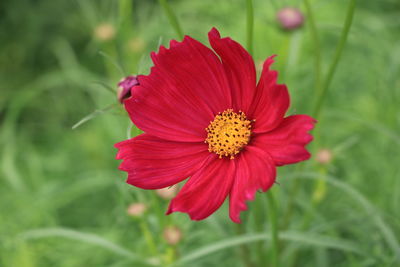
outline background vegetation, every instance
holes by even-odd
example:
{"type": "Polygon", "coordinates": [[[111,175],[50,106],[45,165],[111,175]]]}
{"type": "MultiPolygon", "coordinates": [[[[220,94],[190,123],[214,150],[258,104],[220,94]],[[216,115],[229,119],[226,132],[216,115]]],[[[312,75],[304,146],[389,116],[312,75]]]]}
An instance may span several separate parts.
{"type": "MultiPolygon", "coordinates": [[[[151,65],[149,52],[177,37],[157,1],[119,0],[41,1],[25,0],[2,0],[0,7],[0,266],[137,266],[179,264],[183,266],[257,266],[257,262],[269,263],[270,240],[266,196],[260,193],[244,216],[246,223],[239,227],[228,219],[226,205],[204,222],[191,222],[185,214],[164,215],[168,201],[160,198],[152,191],[139,190],[124,183],[126,174],[117,170],[116,151],[112,144],[127,138],[130,122],[116,99],[116,83],[127,74],[146,73],[151,65]],[[163,238],[164,228],[172,225],[179,227],[183,233],[183,240],[176,245],[169,245],[163,238]],[[134,202],[148,203],[148,211],[141,218],[133,218],[126,213],[127,207],[134,202]],[[89,114],[100,115],[72,130],[73,125],[89,114]]],[[[287,166],[280,169],[277,185],[271,191],[277,198],[279,225],[281,229],[280,260],[282,266],[400,266],[400,170],[399,159],[400,139],[400,2],[396,0],[358,0],[355,19],[318,125],[319,130],[311,149],[315,155],[323,147],[333,152],[333,160],[327,164],[318,164],[314,157],[302,167],[287,166]]],[[[292,97],[291,113],[311,113],[314,96],[314,50],[308,25],[294,32],[283,32],[275,21],[276,10],[289,4],[304,10],[303,2],[294,0],[278,1],[256,0],[255,5],[255,59],[257,64],[273,53],[279,54],[275,68],[280,71],[280,81],[288,84],[292,97]]],[[[185,33],[205,42],[207,33],[213,25],[224,35],[246,44],[246,1],[223,0],[170,0],[170,4],[180,20],[185,33]]],[[[348,0],[315,0],[311,2],[320,37],[322,53],[322,71],[324,75],[330,63],[342,28],[348,0]]]]}

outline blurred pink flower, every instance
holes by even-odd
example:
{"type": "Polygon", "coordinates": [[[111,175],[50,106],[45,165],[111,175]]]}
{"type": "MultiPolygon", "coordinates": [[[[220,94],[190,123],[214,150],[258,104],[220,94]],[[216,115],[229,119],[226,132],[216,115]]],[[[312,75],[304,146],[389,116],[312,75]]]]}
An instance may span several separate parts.
{"type": "Polygon", "coordinates": [[[139,217],[142,216],[147,209],[147,208],[146,204],[142,203],[138,202],[140,203],[134,203],[130,205],[129,206],[127,210],[128,215],[135,217],[139,217]]]}
{"type": "Polygon", "coordinates": [[[304,17],[300,10],[296,8],[290,7],[286,7],[278,11],[277,15],[277,19],[281,27],[285,30],[292,30],[298,28],[302,26],[304,21],[304,17]]]}
{"type": "Polygon", "coordinates": [[[170,245],[174,245],[178,244],[181,240],[183,236],[182,232],[178,227],[174,226],[169,226],[165,228],[163,234],[164,240],[170,245]]]}
{"type": "Polygon", "coordinates": [[[168,200],[173,198],[177,194],[178,190],[179,189],[177,185],[174,185],[172,186],[160,189],[156,189],[156,191],[157,195],[164,199],[168,200]]]}
{"type": "Polygon", "coordinates": [[[316,154],[316,158],[315,156],[316,161],[322,164],[327,164],[331,162],[333,158],[333,154],[331,150],[327,149],[320,149],[316,154]]]}

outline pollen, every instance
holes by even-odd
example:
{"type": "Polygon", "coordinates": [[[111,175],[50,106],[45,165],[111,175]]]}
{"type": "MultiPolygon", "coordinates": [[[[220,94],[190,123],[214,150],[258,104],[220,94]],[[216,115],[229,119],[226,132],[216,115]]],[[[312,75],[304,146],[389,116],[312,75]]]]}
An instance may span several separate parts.
{"type": "Polygon", "coordinates": [[[208,150],[219,155],[219,159],[225,156],[233,159],[249,142],[251,134],[251,123],[255,121],[247,119],[245,113],[241,111],[237,113],[231,109],[227,109],[221,113],[221,112],[216,115],[213,121],[212,120],[206,129],[207,133],[207,137],[205,141],[209,146],[208,150]]]}

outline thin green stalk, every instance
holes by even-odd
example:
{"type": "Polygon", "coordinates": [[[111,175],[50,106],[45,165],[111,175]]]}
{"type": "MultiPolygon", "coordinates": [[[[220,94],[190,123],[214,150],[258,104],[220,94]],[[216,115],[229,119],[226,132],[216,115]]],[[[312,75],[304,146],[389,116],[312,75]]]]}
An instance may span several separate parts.
{"type": "MultiPolygon", "coordinates": [[[[356,4],[356,0],[351,0],[349,6],[349,7],[341,36],[341,38],[337,47],[334,59],[330,67],[328,72],[327,77],[317,98],[317,103],[315,107],[313,114],[312,112],[314,118],[318,119],[323,103],[326,97],[329,86],[332,79],[338,63],[340,59],[344,46],[347,40],[347,38],[352,22],[356,4]]],[[[288,202],[288,208],[287,212],[284,217],[284,228],[286,228],[292,214],[293,202],[294,196],[296,195],[299,188],[299,183],[295,181],[291,191],[290,198],[288,202]]],[[[303,0],[307,8],[308,0],[303,0]]],[[[316,131],[315,134],[319,134],[316,131]]]]}
{"type": "Polygon", "coordinates": [[[348,34],[350,30],[352,23],[354,15],[356,4],[356,0],[350,0],[348,9],[344,25],[338,45],[335,52],[334,58],[329,68],[328,73],[322,87],[317,99],[316,105],[314,109],[313,114],[314,118],[318,119],[319,115],[320,115],[321,109],[326,98],[329,87],[334,75],[345,45],[347,40],[348,34]]]}
{"type": "MultiPolygon", "coordinates": [[[[317,95],[321,92],[321,53],[319,37],[311,6],[308,0],[303,0],[306,10],[307,15],[307,19],[309,22],[311,32],[311,36],[313,40],[314,52],[314,62],[315,84],[315,91],[317,95]]],[[[300,183],[298,181],[294,181],[292,186],[289,191],[290,191],[288,202],[288,206],[284,215],[283,220],[283,229],[287,228],[289,224],[291,216],[292,216],[294,200],[300,187],[300,183]]],[[[301,164],[296,167],[296,171],[298,171],[305,165],[301,164]]]]}
{"type": "Polygon", "coordinates": [[[252,0],[248,0],[246,1],[247,11],[247,49],[248,51],[252,56],[253,52],[253,37],[254,19],[253,2],[252,0]]]}
{"type": "Polygon", "coordinates": [[[159,2],[163,9],[169,21],[169,22],[174,29],[179,38],[182,39],[183,37],[183,32],[179,22],[177,18],[172,9],[167,2],[167,0],[159,0],[159,2]]]}
{"type": "MultiPolygon", "coordinates": [[[[301,182],[297,181],[300,179],[297,179],[293,181],[289,190],[288,198],[287,203],[288,203],[282,220],[281,229],[287,229],[289,226],[293,211],[294,207],[295,197],[297,194],[300,188],[301,182]]],[[[301,171],[304,166],[304,164],[299,164],[294,168],[293,173],[297,173],[301,171]]]]}
{"type": "Polygon", "coordinates": [[[309,0],[303,0],[306,10],[307,15],[307,19],[309,22],[311,33],[311,37],[313,41],[314,51],[313,50],[314,56],[314,61],[315,83],[315,91],[318,95],[319,94],[321,90],[321,53],[319,37],[311,6],[309,2],[309,0]]]}
{"type": "Polygon", "coordinates": [[[149,249],[154,256],[157,256],[158,254],[157,246],[156,245],[154,241],[153,236],[149,228],[147,222],[143,219],[145,218],[140,218],[139,226],[146,242],[149,249]]]}
{"type": "MultiPolygon", "coordinates": [[[[247,245],[248,244],[241,244],[240,247],[240,253],[241,259],[243,263],[243,266],[248,267],[252,267],[254,266],[250,258],[250,251],[247,245]]],[[[238,236],[241,236],[245,234],[244,223],[241,223],[236,225],[236,231],[238,236]]]]}
{"type": "MultiPolygon", "coordinates": [[[[259,198],[254,204],[255,204],[254,217],[255,225],[255,229],[257,233],[263,233],[265,230],[265,203],[263,198],[259,198]]],[[[264,262],[265,264],[265,240],[262,240],[256,243],[256,253],[258,257],[258,265],[261,266],[264,262]]]]}
{"type": "Polygon", "coordinates": [[[278,228],[277,209],[275,200],[273,195],[272,192],[268,192],[267,195],[269,216],[268,216],[271,234],[272,243],[271,246],[271,264],[270,266],[274,267],[278,267],[279,265],[279,243],[278,228]]]}

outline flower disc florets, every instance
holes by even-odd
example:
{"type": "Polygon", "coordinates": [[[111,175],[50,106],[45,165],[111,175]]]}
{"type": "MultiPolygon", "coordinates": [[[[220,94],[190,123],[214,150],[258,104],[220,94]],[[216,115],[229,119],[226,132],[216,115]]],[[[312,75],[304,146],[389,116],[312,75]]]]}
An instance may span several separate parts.
{"type": "Polygon", "coordinates": [[[233,159],[235,155],[239,153],[245,145],[247,145],[250,139],[251,131],[251,120],[248,120],[243,112],[239,111],[239,113],[234,112],[232,109],[228,109],[223,112],[216,115],[214,119],[209,125],[206,129],[208,134],[205,141],[209,146],[208,150],[215,153],[219,155],[219,159],[223,156],[230,156],[230,159],[233,159]]]}

